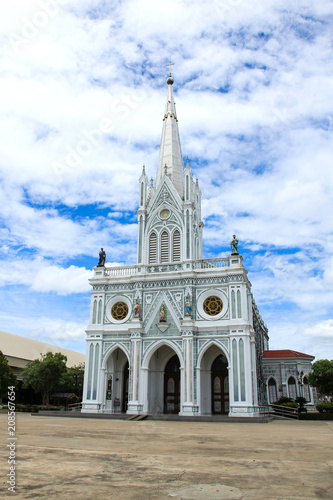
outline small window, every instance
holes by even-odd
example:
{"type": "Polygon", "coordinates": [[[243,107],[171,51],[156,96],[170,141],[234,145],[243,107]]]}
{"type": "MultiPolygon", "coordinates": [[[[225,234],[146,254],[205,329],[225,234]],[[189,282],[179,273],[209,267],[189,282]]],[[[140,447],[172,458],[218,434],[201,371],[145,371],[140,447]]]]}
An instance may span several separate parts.
{"type": "Polygon", "coordinates": [[[100,298],[98,305],[98,314],[97,323],[100,324],[102,323],[102,301],[100,298]]]}
{"type": "Polygon", "coordinates": [[[276,401],[277,401],[278,397],[277,396],[277,392],[276,381],[272,378],[270,378],[268,382],[268,383],[269,403],[271,404],[276,401]]]}
{"type": "Polygon", "coordinates": [[[149,262],[150,264],[158,262],[157,261],[157,236],[155,232],[152,232],[149,239],[149,262]]]}
{"type": "Polygon", "coordinates": [[[92,323],[95,324],[96,324],[97,310],[97,301],[95,298],[93,305],[93,312],[92,323]]]}
{"type": "Polygon", "coordinates": [[[173,262],[178,262],[181,260],[180,243],[180,232],[177,230],[175,230],[173,234],[173,262]]]}
{"type": "Polygon", "coordinates": [[[165,231],[164,230],[161,236],[161,263],[168,263],[169,261],[169,236],[167,232],[165,231]]]}
{"type": "Polygon", "coordinates": [[[288,381],[288,385],[289,397],[292,399],[296,399],[297,395],[296,387],[296,383],[294,377],[289,377],[288,381]]]}

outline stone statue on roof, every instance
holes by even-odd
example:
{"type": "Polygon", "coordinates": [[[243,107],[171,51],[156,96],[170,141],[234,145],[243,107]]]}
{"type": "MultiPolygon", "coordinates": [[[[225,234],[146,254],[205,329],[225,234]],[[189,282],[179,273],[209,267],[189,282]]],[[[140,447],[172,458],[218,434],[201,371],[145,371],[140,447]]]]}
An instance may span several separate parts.
{"type": "Polygon", "coordinates": [[[237,251],[238,243],[238,238],[237,240],[236,235],[233,235],[233,238],[230,243],[232,252],[232,254],[238,254],[238,249],[237,251]]]}
{"type": "Polygon", "coordinates": [[[101,250],[99,253],[99,261],[97,265],[97,267],[103,267],[105,266],[106,254],[102,247],[101,250]]]}

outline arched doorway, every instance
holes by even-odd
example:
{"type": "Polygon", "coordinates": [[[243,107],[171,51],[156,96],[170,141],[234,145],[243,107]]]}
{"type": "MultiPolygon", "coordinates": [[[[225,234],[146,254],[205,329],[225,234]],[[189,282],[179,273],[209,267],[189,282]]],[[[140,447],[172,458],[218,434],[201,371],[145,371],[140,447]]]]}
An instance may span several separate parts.
{"type": "Polygon", "coordinates": [[[104,394],[105,408],[105,412],[116,412],[127,411],[128,397],[128,386],[129,364],[128,359],[124,351],[119,348],[117,348],[108,356],[105,367],[106,368],[105,373],[106,380],[105,381],[105,396],[104,394]]]}
{"type": "Polygon", "coordinates": [[[228,363],[226,357],[220,353],[215,359],[212,364],[211,371],[211,380],[212,402],[212,414],[223,414],[228,413],[229,409],[229,392],[228,369],[228,363]]]}
{"type": "Polygon", "coordinates": [[[229,378],[228,361],[226,356],[221,348],[215,344],[211,344],[200,357],[200,385],[198,389],[200,405],[200,412],[203,415],[218,414],[224,414],[229,412],[229,378]]]}
{"type": "Polygon", "coordinates": [[[168,345],[162,344],[152,353],[148,365],[147,403],[145,411],[152,414],[175,413],[179,413],[180,409],[180,388],[181,384],[180,369],[181,363],[179,358],[175,351],[168,345]]]}
{"type": "Polygon", "coordinates": [[[165,368],[164,377],[164,413],[178,414],[180,410],[180,362],[178,356],[174,355],[168,362],[165,368]]]}

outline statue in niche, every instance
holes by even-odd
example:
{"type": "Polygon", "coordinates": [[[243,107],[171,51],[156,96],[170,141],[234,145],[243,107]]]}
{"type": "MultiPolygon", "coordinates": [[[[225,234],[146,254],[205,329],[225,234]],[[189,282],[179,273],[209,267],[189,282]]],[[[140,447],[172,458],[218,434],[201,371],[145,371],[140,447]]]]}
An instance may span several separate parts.
{"type": "Polygon", "coordinates": [[[188,300],[186,300],[185,303],[185,316],[190,317],[191,315],[191,309],[190,304],[188,300]]]}
{"type": "Polygon", "coordinates": [[[162,304],[161,308],[160,309],[160,322],[166,322],[166,309],[164,305],[162,304]]]}
{"type": "Polygon", "coordinates": [[[105,266],[106,254],[102,247],[101,250],[99,253],[99,261],[97,265],[97,267],[103,267],[105,266]]]}
{"type": "Polygon", "coordinates": [[[238,249],[237,251],[238,244],[238,240],[234,234],[233,237],[233,238],[230,243],[232,252],[232,254],[238,254],[238,249]]]}
{"type": "Polygon", "coordinates": [[[140,318],[140,305],[137,301],[136,304],[134,308],[134,317],[136,318],[140,318]]]}

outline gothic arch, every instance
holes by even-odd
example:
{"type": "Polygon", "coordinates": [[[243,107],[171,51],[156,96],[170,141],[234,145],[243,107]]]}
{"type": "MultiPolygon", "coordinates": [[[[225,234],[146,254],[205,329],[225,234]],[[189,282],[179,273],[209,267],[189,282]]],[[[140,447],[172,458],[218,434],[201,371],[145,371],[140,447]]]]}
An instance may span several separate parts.
{"type": "Polygon", "coordinates": [[[229,354],[228,350],[225,346],[225,345],[215,340],[211,340],[204,344],[200,349],[197,364],[197,369],[200,369],[202,361],[202,359],[205,353],[210,347],[215,345],[217,348],[221,349],[221,350],[225,356],[228,362],[228,366],[231,366],[231,363],[229,354]]]}
{"type": "Polygon", "coordinates": [[[293,376],[289,376],[288,379],[287,383],[288,393],[288,397],[295,399],[297,396],[297,385],[296,378],[293,376]]]}
{"type": "MultiPolygon", "coordinates": [[[[156,223],[157,225],[156,217],[159,218],[159,214],[162,208],[169,209],[173,216],[176,220],[171,222],[171,224],[178,225],[182,232],[184,228],[184,224],[181,216],[178,212],[179,209],[173,205],[167,202],[163,202],[158,206],[150,213],[148,223],[145,232],[146,238],[150,233],[151,231],[155,229],[156,223]]],[[[160,220],[157,222],[161,222],[160,220]]]]}
{"type": "MultiPolygon", "coordinates": [[[[159,341],[155,342],[151,345],[148,348],[143,358],[142,364],[142,368],[145,370],[149,370],[149,364],[152,357],[156,350],[165,345],[166,346],[170,347],[177,355],[179,359],[180,363],[180,369],[182,370],[184,366],[184,364],[183,355],[181,350],[177,344],[167,339],[162,339],[159,341]]],[[[166,364],[168,360],[167,360],[165,364],[166,364]]]]}
{"type": "Polygon", "coordinates": [[[101,368],[104,369],[106,369],[108,360],[113,353],[115,351],[119,348],[124,354],[129,364],[130,367],[131,365],[130,360],[130,356],[126,349],[125,350],[124,346],[117,344],[113,344],[104,352],[103,356],[103,360],[101,368]]]}
{"type": "Polygon", "coordinates": [[[267,381],[267,389],[268,403],[271,404],[275,401],[279,400],[278,399],[278,385],[276,380],[275,377],[271,376],[270,376],[267,381]],[[275,391],[271,390],[270,391],[270,387],[274,387],[275,391]],[[272,395],[275,394],[275,397],[272,395]]]}
{"type": "Polygon", "coordinates": [[[174,226],[171,231],[171,261],[174,262],[181,262],[182,260],[182,233],[181,229],[177,226],[174,226]],[[175,256],[180,257],[175,259],[175,256]],[[179,245],[179,249],[177,249],[178,244],[179,245]]]}

